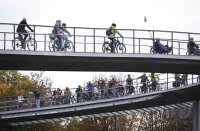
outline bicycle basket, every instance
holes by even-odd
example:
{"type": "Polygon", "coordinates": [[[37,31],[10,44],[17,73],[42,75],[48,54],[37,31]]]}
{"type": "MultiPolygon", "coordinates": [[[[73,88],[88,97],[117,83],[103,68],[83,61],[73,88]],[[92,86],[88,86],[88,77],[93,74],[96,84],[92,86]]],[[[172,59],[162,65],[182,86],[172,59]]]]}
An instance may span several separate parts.
{"type": "Polygon", "coordinates": [[[49,38],[52,40],[54,40],[54,34],[52,32],[50,35],[49,33],[49,38]]]}

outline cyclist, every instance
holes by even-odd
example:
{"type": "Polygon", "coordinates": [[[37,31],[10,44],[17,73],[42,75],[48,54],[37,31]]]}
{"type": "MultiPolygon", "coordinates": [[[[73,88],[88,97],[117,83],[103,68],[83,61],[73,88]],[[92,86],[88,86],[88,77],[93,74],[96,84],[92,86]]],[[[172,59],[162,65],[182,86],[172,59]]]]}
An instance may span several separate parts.
{"type": "Polygon", "coordinates": [[[141,92],[143,93],[147,93],[147,86],[149,82],[148,78],[145,73],[141,76],[137,78],[140,79],[141,77],[141,84],[143,84],[141,87],[141,92]]]}
{"type": "Polygon", "coordinates": [[[51,33],[55,34],[55,38],[56,36],[58,40],[58,44],[57,42],[56,44],[59,50],[60,49],[61,49],[62,44],[62,40],[61,36],[64,35],[61,33],[63,33],[62,29],[61,20],[56,20],[56,22],[54,26],[53,32],[51,33]]]}
{"type": "Polygon", "coordinates": [[[67,46],[68,39],[67,35],[64,34],[66,33],[70,36],[71,36],[70,32],[66,29],[66,23],[63,23],[61,29],[61,33],[64,35],[61,35],[62,42],[61,47],[61,49],[64,49],[65,44],[67,46]]]}
{"type": "Polygon", "coordinates": [[[160,38],[156,38],[155,43],[154,41],[154,46],[156,51],[154,52],[161,53],[169,52],[173,49],[170,47],[167,46],[169,45],[164,45],[160,42],[160,38]]]}
{"type": "Polygon", "coordinates": [[[188,50],[188,54],[191,55],[191,54],[195,55],[195,50],[196,50],[200,47],[192,40],[194,40],[192,36],[191,38],[190,36],[189,41],[187,45],[188,50]]]}
{"type": "Polygon", "coordinates": [[[26,20],[27,22],[26,18],[23,18],[23,19],[19,24],[16,31],[17,31],[18,34],[21,42],[22,42],[22,48],[26,49],[25,48],[25,43],[26,39],[28,36],[27,31],[25,29],[26,26],[32,33],[33,31],[27,23],[26,20]],[[22,35],[22,33],[24,35],[24,39],[22,35]]]}
{"type": "Polygon", "coordinates": [[[134,92],[133,85],[133,80],[130,75],[129,73],[128,76],[126,80],[126,94],[129,95],[127,94],[132,94],[134,92]]]}
{"type": "Polygon", "coordinates": [[[150,75],[151,80],[151,84],[148,86],[150,86],[152,91],[155,91],[156,89],[156,76],[154,72],[151,72],[150,75]]]}
{"type": "Polygon", "coordinates": [[[110,29],[111,27],[111,32],[108,36],[108,37],[111,41],[111,52],[114,53],[117,40],[115,38],[116,33],[117,34],[121,37],[123,37],[120,33],[116,28],[116,24],[114,23],[113,22],[111,26],[110,29]]]}

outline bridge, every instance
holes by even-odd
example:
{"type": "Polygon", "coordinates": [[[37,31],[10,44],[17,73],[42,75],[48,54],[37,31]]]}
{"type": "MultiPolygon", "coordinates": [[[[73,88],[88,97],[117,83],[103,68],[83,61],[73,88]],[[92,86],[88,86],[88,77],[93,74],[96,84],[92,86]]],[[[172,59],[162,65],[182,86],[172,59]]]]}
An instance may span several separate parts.
{"type": "MultiPolygon", "coordinates": [[[[188,56],[187,47],[188,37],[195,37],[196,43],[200,42],[198,39],[200,34],[198,33],[169,31],[151,30],[119,29],[126,37],[120,38],[126,47],[126,53],[110,54],[102,52],[102,43],[108,38],[103,33],[107,29],[93,28],[69,27],[73,35],[71,39],[74,45],[74,50],[71,52],[52,51],[48,49],[48,43],[50,42],[47,31],[52,28],[51,26],[33,25],[35,31],[32,35],[37,42],[33,42],[33,50],[22,49],[18,50],[13,45],[13,37],[16,37],[15,29],[18,24],[0,23],[0,25],[7,26],[6,29],[12,28],[10,32],[6,30],[0,30],[0,42],[3,43],[0,47],[0,61],[1,59],[0,69],[9,70],[37,70],[60,71],[119,71],[142,72],[161,72],[165,73],[200,74],[200,56],[188,56]],[[174,48],[171,54],[151,54],[152,42],[156,37],[160,37],[162,42],[174,48]],[[148,37],[149,32],[153,34],[153,39],[148,37]]],[[[82,118],[93,117],[98,117],[118,114],[122,114],[122,112],[138,112],[159,109],[183,107],[193,107],[193,130],[198,131],[200,128],[200,113],[199,88],[200,84],[198,83],[179,88],[175,88],[163,91],[144,94],[133,96],[117,98],[108,100],[104,100],[85,103],[79,103],[72,105],[63,105],[55,107],[48,107],[37,109],[28,109],[16,111],[0,112],[1,122],[11,123],[14,125],[21,125],[34,123],[47,122],[53,120],[58,121],[67,118],[71,118],[78,117],[82,118]]]]}
{"type": "Polygon", "coordinates": [[[200,98],[199,92],[200,88],[199,89],[200,83],[194,84],[178,88],[174,88],[167,90],[131,96],[115,98],[111,99],[103,100],[91,101],[93,102],[78,103],[70,105],[66,104],[66,105],[53,106],[41,108],[18,110],[3,112],[0,113],[1,118],[0,122],[7,122],[15,124],[20,124],[33,123],[39,121],[48,122],[49,119],[53,119],[55,118],[59,120],[68,119],[75,117],[86,118],[91,116],[94,117],[99,117],[118,114],[122,114],[125,112],[136,112],[156,110],[161,110],[173,108],[180,108],[184,107],[191,108],[191,101],[196,100],[200,98]]]}

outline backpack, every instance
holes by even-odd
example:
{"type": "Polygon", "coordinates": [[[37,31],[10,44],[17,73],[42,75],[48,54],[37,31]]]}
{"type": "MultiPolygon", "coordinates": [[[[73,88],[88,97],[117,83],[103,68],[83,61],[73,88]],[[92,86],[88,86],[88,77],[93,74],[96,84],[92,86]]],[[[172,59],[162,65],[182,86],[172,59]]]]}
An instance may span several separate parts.
{"type": "Polygon", "coordinates": [[[52,31],[53,34],[57,34],[57,29],[56,31],[55,26],[52,31]]]}
{"type": "Polygon", "coordinates": [[[106,31],[106,35],[108,36],[112,34],[112,27],[108,28],[106,31]]]}

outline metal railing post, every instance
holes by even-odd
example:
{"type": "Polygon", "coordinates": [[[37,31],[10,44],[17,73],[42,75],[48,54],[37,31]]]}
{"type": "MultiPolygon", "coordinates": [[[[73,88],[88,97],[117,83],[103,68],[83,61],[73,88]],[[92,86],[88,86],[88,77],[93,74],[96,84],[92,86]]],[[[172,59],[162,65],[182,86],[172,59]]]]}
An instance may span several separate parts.
{"type": "MultiPolygon", "coordinates": [[[[172,49],[173,47],[173,32],[171,32],[171,43],[172,49]]],[[[173,54],[173,49],[172,50],[172,56],[173,54]]]]}
{"type": "Polygon", "coordinates": [[[178,55],[180,55],[180,42],[178,42],[178,55]]]}
{"type": "Polygon", "coordinates": [[[139,52],[137,53],[140,53],[140,37],[139,40],[139,52]]]}
{"type": "Polygon", "coordinates": [[[76,28],[74,26],[73,30],[74,28],[74,52],[76,52],[76,47],[75,49],[76,45],[75,47],[76,44],[75,39],[76,34],[75,31],[76,28]]]}
{"type": "Polygon", "coordinates": [[[15,24],[13,25],[14,27],[13,26],[14,32],[13,43],[11,44],[14,44],[14,45],[11,45],[14,47],[14,51],[15,50],[15,32],[16,34],[15,29],[15,24]]]}
{"type": "Polygon", "coordinates": [[[192,85],[194,81],[194,79],[193,81],[194,77],[192,73],[192,85]]]}
{"type": "Polygon", "coordinates": [[[44,42],[44,51],[46,51],[46,35],[45,33],[44,42]]]}
{"type": "Polygon", "coordinates": [[[36,51],[36,48],[35,37],[35,24],[33,28],[34,28],[33,30],[34,30],[33,34],[34,32],[34,39],[33,37],[34,41],[34,51],[36,51]]]}
{"type": "Polygon", "coordinates": [[[135,53],[135,30],[133,30],[133,53],[135,53]]]}
{"type": "Polygon", "coordinates": [[[84,36],[84,52],[86,52],[86,40],[87,40],[86,36],[84,36]]]}
{"type": "Polygon", "coordinates": [[[4,31],[4,51],[6,48],[6,33],[4,31]]]}
{"type": "Polygon", "coordinates": [[[93,30],[93,43],[94,41],[93,47],[93,51],[95,54],[95,27],[93,30]]]}

